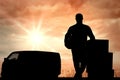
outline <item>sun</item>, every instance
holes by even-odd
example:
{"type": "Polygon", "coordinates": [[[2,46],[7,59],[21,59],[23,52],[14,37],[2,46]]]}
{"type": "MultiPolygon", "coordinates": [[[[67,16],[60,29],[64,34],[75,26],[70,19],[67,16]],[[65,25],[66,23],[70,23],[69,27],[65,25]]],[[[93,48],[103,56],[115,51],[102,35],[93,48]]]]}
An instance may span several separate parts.
{"type": "Polygon", "coordinates": [[[31,47],[32,50],[35,50],[40,48],[40,46],[43,46],[47,44],[44,44],[46,40],[45,41],[46,36],[45,31],[42,27],[42,20],[41,19],[36,22],[37,21],[33,19],[32,21],[31,19],[31,22],[26,20],[26,25],[23,24],[18,21],[14,20],[13,20],[17,27],[19,27],[21,31],[21,34],[18,34],[16,38],[17,40],[21,40],[25,42],[23,42],[25,46],[27,46],[31,47]],[[27,27],[28,26],[30,27],[27,27]]]}
{"type": "Polygon", "coordinates": [[[42,35],[43,34],[38,31],[33,31],[27,35],[27,39],[29,43],[34,44],[34,45],[41,44],[43,41],[44,36],[42,35]]]}
{"type": "Polygon", "coordinates": [[[25,35],[24,36],[27,43],[28,45],[29,43],[30,47],[31,45],[33,50],[41,48],[39,47],[45,45],[44,43],[45,41],[45,37],[44,30],[41,29],[41,25],[38,26],[32,25],[32,28],[28,30],[27,34],[25,35]]]}
{"type": "Polygon", "coordinates": [[[37,30],[33,30],[29,32],[26,36],[26,39],[27,43],[31,45],[32,47],[32,49],[39,49],[40,45],[43,45],[44,41],[44,37],[43,33],[39,31],[36,29],[37,30]]]}
{"type": "Polygon", "coordinates": [[[36,21],[35,19],[33,19],[29,20],[31,21],[24,19],[22,20],[26,23],[23,23],[19,21],[13,19],[11,20],[15,25],[15,27],[16,25],[18,29],[19,27],[19,33],[14,35],[11,35],[15,38],[13,39],[17,41],[22,44],[21,45],[21,46],[18,47],[22,47],[22,49],[27,50],[44,50],[55,51],[57,50],[52,48],[54,47],[51,47],[51,45],[54,46],[52,45],[53,41],[57,40],[55,39],[59,40],[55,37],[52,37],[52,41],[51,39],[51,35],[48,34],[49,31],[51,31],[51,29],[47,28],[44,27],[43,23],[43,19],[41,18],[36,21]]]}

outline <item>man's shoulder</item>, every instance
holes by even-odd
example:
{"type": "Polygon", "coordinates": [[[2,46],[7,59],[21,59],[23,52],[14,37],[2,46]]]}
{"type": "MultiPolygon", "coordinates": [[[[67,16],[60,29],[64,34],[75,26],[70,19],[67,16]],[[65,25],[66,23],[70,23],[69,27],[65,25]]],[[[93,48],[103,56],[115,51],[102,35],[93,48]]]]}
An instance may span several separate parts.
{"type": "Polygon", "coordinates": [[[90,26],[85,24],[83,24],[84,27],[88,29],[90,29],[90,26]]]}
{"type": "Polygon", "coordinates": [[[69,27],[75,27],[77,25],[75,24],[74,24],[69,27]]]}
{"type": "Polygon", "coordinates": [[[77,25],[79,24],[75,24],[71,26],[70,25],[69,29],[75,29],[81,26],[82,27],[83,25],[84,28],[88,28],[89,30],[90,26],[89,25],[83,24],[77,25]]]}
{"type": "Polygon", "coordinates": [[[89,27],[89,25],[85,24],[81,24],[84,25],[82,26],[89,27]]]}
{"type": "Polygon", "coordinates": [[[75,23],[73,26],[72,24],[69,28],[69,29],[73,29],[76,25],[75,23]]]}

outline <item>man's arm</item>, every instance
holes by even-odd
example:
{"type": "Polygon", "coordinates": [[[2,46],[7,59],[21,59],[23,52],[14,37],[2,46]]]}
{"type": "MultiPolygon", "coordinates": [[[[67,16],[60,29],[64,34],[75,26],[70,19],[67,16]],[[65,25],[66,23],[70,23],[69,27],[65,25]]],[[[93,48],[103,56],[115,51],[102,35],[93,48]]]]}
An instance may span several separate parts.
{"type": "Polygon", "coordinates": [[[95,37],[90,27],[89,28],[88,35],[90,39],[91,40],[95,40],[95,37]]]}
{"type": "Polygon", "coordinates": [[[65,47],[69,49],[71,49],[71,33],[69,29],[68,30],[66,34],[65,33],[64,43],[65,47]]]}
{"type": "Polygon", "coordinates": [[[71,26],[66,33],[65,35],[66,37],[71,36],[71,26]]]}

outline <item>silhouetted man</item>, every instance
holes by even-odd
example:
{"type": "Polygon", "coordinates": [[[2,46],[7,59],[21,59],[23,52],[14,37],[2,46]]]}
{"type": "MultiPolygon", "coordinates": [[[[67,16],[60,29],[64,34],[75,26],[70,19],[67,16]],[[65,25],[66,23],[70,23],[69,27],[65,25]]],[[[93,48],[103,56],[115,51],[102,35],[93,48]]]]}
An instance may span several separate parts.
{"type": "MultiPolygon", "coordinates": [[[[71,26],[70,27],[67,32],[65,36],[66,38],[69,37],[68,40],[69,40],[67,44],[69,44],[69,49],[71,49],[73,58],[74,65],[76,73],[74,77],[75,79],[79,79],[82,78],[82,73],[84,72],[87,62],[87,54],[86,49],[87,37],[91,38],[89,39],[91,40],[95,40],[95,38],[91,29],[88,25],[83,24],[83,15],[81,13],[77,13],[75,18],[76,20],[76,24],[75,24],[71,26]]],[[[66,40],[65,42],[67,42],[66,40]]]]}

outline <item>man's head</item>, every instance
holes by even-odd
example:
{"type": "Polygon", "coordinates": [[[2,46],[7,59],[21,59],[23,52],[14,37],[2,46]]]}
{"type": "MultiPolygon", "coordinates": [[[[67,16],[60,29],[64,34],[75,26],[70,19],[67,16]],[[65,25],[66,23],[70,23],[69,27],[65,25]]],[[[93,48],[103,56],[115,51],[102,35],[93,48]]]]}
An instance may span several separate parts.
{"type": "Polygon", "coordinates": [[[75,17],[77,22],[77,23],[81,23],[83,19],[83,15],[81,13],[77,13],[75,17]]]}

